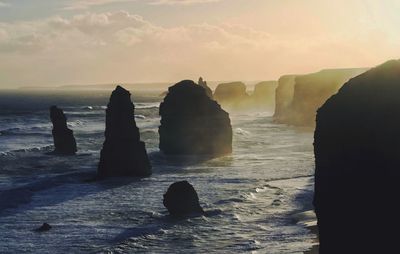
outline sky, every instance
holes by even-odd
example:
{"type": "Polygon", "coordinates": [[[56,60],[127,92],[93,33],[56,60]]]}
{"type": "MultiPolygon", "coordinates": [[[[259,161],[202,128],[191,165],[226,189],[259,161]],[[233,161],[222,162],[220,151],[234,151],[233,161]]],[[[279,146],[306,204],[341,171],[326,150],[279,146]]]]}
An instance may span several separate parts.
{"type": "Polygon", "coordinates": [[[209,80],[240,81],[273,80],[285,74],[297,74],[313,72],[326,68],[369,67],[377,65],[387,60],[400,58],[400,1],[394,0],[179,0],[0,0],[0,89],[22,86],[52,86],[80,84],[156,82],[173,82],[185,79],[197,79],[200,75],[209,80]]]}

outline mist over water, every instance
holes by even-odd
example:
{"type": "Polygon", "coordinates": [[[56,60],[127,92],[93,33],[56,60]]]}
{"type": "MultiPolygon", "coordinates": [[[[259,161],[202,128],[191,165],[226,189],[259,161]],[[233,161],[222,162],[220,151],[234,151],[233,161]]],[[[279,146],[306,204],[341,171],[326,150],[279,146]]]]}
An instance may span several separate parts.
{"type": "Polygon", "coordinates": [[[303,227],[295,223],[291,215],[311,203],[314,162],[312,143],[312,133],[273,123],[271,114],[258,112],[230,114],[234,134],[232,155],[206,161],[192,157],[166,157],[158,151],[158,128],[159,124],[158,107],[162,98],[134,93],[132,97],[135,106],[136,121],[153,166],[153,176],[142,179],[113,179],[92,183],[84,182],[95,174],[104,137],[105,106],[109,96],[108,91],[86,92],[79,93],[23,94],[9,92],[0,94],[1,107],[0,116],[0,219],[0,253],[123,253],[127,252],[178,253],[205,253],[211,250],[220,252],[291,253],[301,252],[311,246],[313,236],[303,227]],[[201,204],[209,216],[177,220],[169,217],[162,203],[162,196],[171,183],[187,179],[197,190],[201,204]],[[43,155],[52,149],[51,125],[47,108],[54,104],[63,108],[78,145],[78,155],[71,157],[43,155]],[[50,232],[39,234],[31,231],[46,221],[54,227],[50,232]]]}

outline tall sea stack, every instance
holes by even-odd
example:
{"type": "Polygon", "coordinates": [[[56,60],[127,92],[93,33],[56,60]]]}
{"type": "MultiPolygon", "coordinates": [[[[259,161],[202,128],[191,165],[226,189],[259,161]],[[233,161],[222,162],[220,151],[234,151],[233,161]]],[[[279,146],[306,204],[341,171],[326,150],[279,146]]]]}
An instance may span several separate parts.
{"type": "Polygon", "coordinates": [[[144,142],[140,141],[140,136],[139,131],[136,125],[134,114],[134,106],[131,101],[129,92],[120,86],[117,86],[110,98],[106,112],[106,120],[105,141],[101,153],[100,162],[98,168],[98,177],[119,176],[130,176],[143,177],[151,175],[151,166],[146,151],[144,142]]]}
{"type": "Polygon", "coordinates": [[[50,106],[50,118],[52,122],[53,126],[52,132],[54,143],[55,148],[54,153],[64,155],[73,155],[77,152],[77,148],[76,141],[73,134],[73,131],[67,127],[67,119],[62,109],[61,109],[56,106],[50,106]]]}
{"type": "Polygon", "coordinates": [[[399,204],[400,190],[398,186],[400,181],[400,61],[389,61],[350,80],[318,110],[316,124],[314,147],[316,164],[314,205],[318,220],[318,225],[320,237],[320,253],[395,253],[398,248],[398,237],[400,208],[399,204]]]}
{"type": "Polygon", "coordinates": [[[160,141],[159,146],[160,150],[166,154],[179,155],[206,155],[214,157],[221,155],[232,153],[232,129],[228,113],[221,109],[220,105],[216,102],[208,97],[204,88],[189,80],[184,80],[170,87],[167,95],[164,99],[160,106],[161,124],[159,128],[160,141]]]}

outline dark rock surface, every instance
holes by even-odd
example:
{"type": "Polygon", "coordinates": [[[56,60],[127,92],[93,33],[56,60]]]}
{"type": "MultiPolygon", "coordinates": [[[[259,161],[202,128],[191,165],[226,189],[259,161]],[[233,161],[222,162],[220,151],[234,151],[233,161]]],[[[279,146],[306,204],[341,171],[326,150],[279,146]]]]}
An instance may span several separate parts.
{"type": "Polygon", "coordinates": [[[255,108],[264,109],[273,109],[275,104],[275,97],[276,89],[278,85],[278,81],[265,81],[258,83],[255,85],[253,94],[251,96],[252,103],[255,108]]]}
{"type": "Polygon", "coordinates": [[[168,93],[160,107],[161,124],[159,128],[160,140],[159,146],[160,150],[166,154],[179,155],[205,155],[215,157],[222,155],[232,153],[232,129],[228,113],[221,109],[217,102],[210,99],[206,94],[204,89],[192,81],[188,80],[184,80],[170,87],[168,93]]]}
{"type": "Polygon", "coordinates": [[[244,83],[240,82],[232,82],[230,83],[225,83],[219,84],[215,90],[214,95],[214,99],[223,107],[229,109],[240,109],[247,105],[249,101],[249,96],[246,91],[246,86],[244,83]]]}
{"type": "Polygon", "coordinates": [[[400,181],[400,98],[400,61],[390,61],[350,80],[318,110],[314,144],[316,168],[315,175],[315,189],[314,204],[317,217],[320,241],[320,253],[393,253],[398,251],[398,236],[400,207],[398,201],[400,194],[398,185],[400,181]]]}
{"type": "Polygon", "coordinates": [[[53,126],[52,132],[54,143],[55,148],[54,153],[56,154],[69,155],[73,155],[76,153],[77,149],[76,141],[73,134],[73,131],[67,127],[67,119],[62,109],[61,109],[56,106],[50,106],[50,118],[52,122],[53,126]]]}
{"type": "Polygon", "coordinates": [[[169,186],[168,190],[164,195],[163,204],[168,210],[171,215],[176,216],[181,216],[193,214],[205,214],[199,203],[199,199],[197,193],[192,185],[186,181],[179,181],[181,182],[176,182],[169,186]]]}
{"type": "Polygon", "coordinates": [[[212,100],[213,96],[213,92],[209,86],[208,86],[206,81],[202,79],[204,78],[200,77],[198,81],[198,85],[199,85],[205,89],[207,96],[211,98],[212,100]]]}
{"type": "Polygon", "coordinates": [[[117,86],[115,90],[112,92],[106,113],[106,120],[105,141],[101,153],[100,162],[98,168],[98,177],[117,176],[133,176],[142,177],[151,175],[151,166],[146,151],[144,142],[140,141],[140,136],[139,131],[136,125],[134,114],[134,106],[131,101],[129,92],[120,86],[117,86]]]}
{"type": "Polygon", "coordinates": [[[52,227],[47,223],[43,223],[43,225],[38,228],[37,228],[33,231],[40,232],[44,232],[49,231],[52,227]]]}

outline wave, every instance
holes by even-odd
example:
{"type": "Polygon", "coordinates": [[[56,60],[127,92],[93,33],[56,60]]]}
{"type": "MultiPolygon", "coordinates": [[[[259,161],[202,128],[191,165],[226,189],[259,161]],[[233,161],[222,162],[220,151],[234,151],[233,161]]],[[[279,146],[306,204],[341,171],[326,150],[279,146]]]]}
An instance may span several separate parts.
{"type": "Polygon", "coordinates": [[[3,152],[0,152],[0,157],[6,157],[15,156],[19,154],[25,153],[36,152],[49,152],[53,150],[55,146],[51,145],[45,145],[47,146],[38,147],[34,147],[21,149],[17,149],[3,152]]]}

